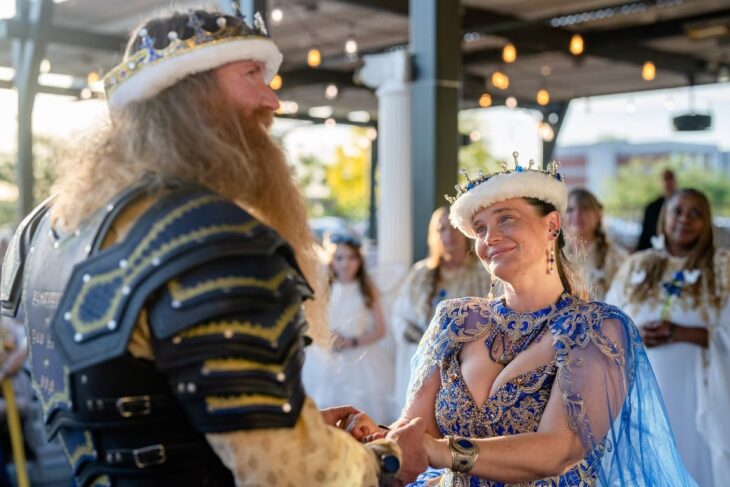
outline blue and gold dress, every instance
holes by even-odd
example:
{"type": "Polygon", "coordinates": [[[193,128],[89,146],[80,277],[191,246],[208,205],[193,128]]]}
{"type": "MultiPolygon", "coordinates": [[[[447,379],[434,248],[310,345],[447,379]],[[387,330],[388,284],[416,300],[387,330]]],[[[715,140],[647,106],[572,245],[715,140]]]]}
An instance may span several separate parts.
{"type": "MultiPolygon", "coordinates": [[[[636,327],[624,313],[614,307],[599,302],[586,302],[565,293],[554,306],[530,313],[518,313],[509,309],[502,300],[467,298],[445,301],[440,305],[414,360],[408,402],[413,401],[428,378],[439,373],[441,385],[436,397],[435,418],[441,434],[480,438],[488,438],[536,432],[551,394],[561,394],[568,425],[581,440],[585,453],[582,460],[562,475],[520,485],[539,486],[695,486],[681,463],[659,391],[636,327]],[[496,362],[506,365],[518,354],[544,339],[552,339],[552,356],[537,367],[515,376],[497,388],[480,408],[469,391],[461,373],[459,356],[464,344],[476,340],[485,341],[485,350],[496,362]]],[[[506,484],[446,470],[430,469],[419,477],[414,486],[437,485],[495,487],[506,484]]]]}

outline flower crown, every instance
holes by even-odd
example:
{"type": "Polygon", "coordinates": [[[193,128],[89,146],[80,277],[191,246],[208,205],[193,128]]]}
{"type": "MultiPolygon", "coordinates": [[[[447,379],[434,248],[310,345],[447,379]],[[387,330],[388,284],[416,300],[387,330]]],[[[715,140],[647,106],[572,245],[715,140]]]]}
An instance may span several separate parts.
{"type": "Polygon", "coordinates": [[[471,227],[471,220],[476,212],[497,202],[519,197],[535,198],[553,205],[560,213],[564,213],[567,207],[567,189],[562,176],[558,171],[559,164],[556,160],[549,163],[546,170],[542,169],[531,159],[527,167],[520,165],[518,158],[518,152],[513,152],[514,166],[511,170],[506,162],[502,162],[502,171],[490,174],[485,174],[480,170],[477,178],[471,179],[466,171],[462,170],[461,174],[467,179],[467,184],[463,187],[459,185],[455,186],[457,192],[455,196],[444,195],[451,205],[450,218],[452,225],[471,238],[477,237],[471,227]]]}
{"type": "Polygon", "coordinates": [[[215,19],[215,27],[211,30],[206,29],[206,23],[193,11],[188,12],[188,26],[193,35],[183,39],[180,32],[173,30],[167,33],[168,44],[162,49],[155,49],[156,39],[151,37],[145,27],[136,32],[140,39],[139,48],[105,75],[104,84],[110,109],[120,109],[129,104],[153,97],[189,75],[210,70],[231,62],[243,60],[259,61],[265,63],[265,77],[267,84],[274,77],[282,61],[282,54],[270,38],[263,19],[259,13],[254,16],[253,25],[248,25],[237,1],[231,1],[235,16],[228,16],[211,12],[212,16],[218,15],[215,19]]]}

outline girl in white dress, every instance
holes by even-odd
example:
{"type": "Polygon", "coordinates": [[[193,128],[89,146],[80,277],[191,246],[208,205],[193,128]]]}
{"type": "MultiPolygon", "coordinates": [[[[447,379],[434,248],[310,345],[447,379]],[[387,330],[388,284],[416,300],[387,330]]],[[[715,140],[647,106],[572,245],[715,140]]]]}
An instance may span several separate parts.
{"type": "Polygon", "coordinates": [[[380,300],[377,290],[367,275],[359,241],[349,236],[332,236],[329,245],[329,262],[331,291],[328,309],[329,326],[333,339],[331,352],[314,345],[308,347],[303,372],[304,387],[320,408],[339,406],[343,404],[354,404],[370,413],[374,419],[380,422],[389,422],[393,416],[393,374],[392,363],[380,343],[386,331],[380,300]]]}
{"type": "Polygon", "coordinates": [[[727,485],[730,475],[730,335],[730,256],[727,249],[714,249],[710,206],[705,196],[696,190],[681,190],[667,200],[660,221],[661,234],[653,238],[653,248],[633,254],[619,270],[606,298],[607,302],[619,306],[626,311],[640,328],[647,352],[661,390],[682,458],[689,472],[702,487],[727,485]]]}

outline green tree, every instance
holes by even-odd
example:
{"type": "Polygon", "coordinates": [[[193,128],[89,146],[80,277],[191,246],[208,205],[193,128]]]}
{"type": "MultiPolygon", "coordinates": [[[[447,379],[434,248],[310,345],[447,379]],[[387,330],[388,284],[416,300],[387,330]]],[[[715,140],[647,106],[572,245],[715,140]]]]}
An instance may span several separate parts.
{"type": "Polygon", "coordinates": [[[659,160],[637,157],[630,159],[628,163],[619,168],[617,178],[607,182],[607,196],[605,203],[606,213],[629,218],[640,218],[644,207],[661,194],[660,180],[661,172],[668,168],[674,171],[678,181],[678,188],[695,188],[705,193],[710,201],[715,216],[730,214],[730,182],[727,174],[721,171],[705,169],[696,165],[668,159],[659,160]]]}
{"type": "MultiPolygon", "coordinates": [[[[480,170],[486,173],[496,172],[500,169],[499,162],[491,155],[487,142],[481,135],[484,129],[484,123],[479,116],[479,111],[462,111],[459,116],[459,132],[470,136],[470,143],[460,146],[458,153],[458,158],[459,168],[466,170],[471,177],[475,176],[480,170]]],[[[464,176],[459,176],[460,184],[466,182],[464,176]]]]}
{"type": "Polygon", "coordinates": [[[334,163],[326,168],[326,181],[333,203],[333,214],[354,221],[364,220],[368,214],[370,187],[370,177],[371,147],[358,142],[366,140],[364,129],[353,129],[353,143],[346,148],[341,146],[336,149],[334,163]]]}
{"type": "MultiPolygon", "coordinates": [[[[34,204],[38,204],[49,196],[51,188],[57,177],[59,168],[58,167],[63,154],[63,145],[61,141],[55,138],[43,135],[35,135],[34,140],[34,160],[33,165],[34,181],[33,194],[34,204]]],[[[16,167],[17,157],[16,153],[0,153],[0,181],[8,184],[17,187],[16,179],[17,175],[16,167]]],[[[14,224],[16,220],[17,199],[13,201],[0,201],[0,225],[14,224]]]]}

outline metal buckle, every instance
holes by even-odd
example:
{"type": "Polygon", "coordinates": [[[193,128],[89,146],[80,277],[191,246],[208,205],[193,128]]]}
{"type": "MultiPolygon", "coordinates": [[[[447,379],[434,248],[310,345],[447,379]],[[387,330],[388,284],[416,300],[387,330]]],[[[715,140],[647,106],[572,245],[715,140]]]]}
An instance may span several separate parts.
{"type": "Polygon", "coordinates": [[[151,399],[149,395],[142,396],[128,396],[117,399],[116,403],[116,407],[120,415],[125,418],[136,416],[145,416],[151,414],[151,399]]]}
{"type": "Polygon", "coordinates": [[[157,444],[132,450],[132,454],[137,468],[142,469],[153,466],[162,464],[166,462],[166,454],[164,446],[161,444],[157,444]]]}

